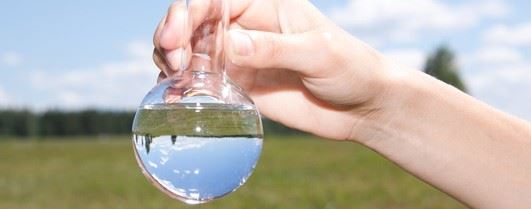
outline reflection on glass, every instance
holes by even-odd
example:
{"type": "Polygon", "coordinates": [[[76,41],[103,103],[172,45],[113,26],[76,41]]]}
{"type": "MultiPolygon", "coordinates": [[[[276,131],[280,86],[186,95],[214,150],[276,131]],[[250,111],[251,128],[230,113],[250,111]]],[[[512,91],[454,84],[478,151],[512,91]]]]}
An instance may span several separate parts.
{"type": "Polygon", "coordinates": [[[251,174],[260,155],[262,144],[261,138],[248,136],[236,137],[176,137],[175,144],[172,142],[173,136],[162,136],[151,138],[140,136],[140,141],[136,143],[135,149],[141,165],[148,174],[154,184],[170,195],[191,204],[199,203],[223,196],[233,191],[243,184],[251,174]]]}

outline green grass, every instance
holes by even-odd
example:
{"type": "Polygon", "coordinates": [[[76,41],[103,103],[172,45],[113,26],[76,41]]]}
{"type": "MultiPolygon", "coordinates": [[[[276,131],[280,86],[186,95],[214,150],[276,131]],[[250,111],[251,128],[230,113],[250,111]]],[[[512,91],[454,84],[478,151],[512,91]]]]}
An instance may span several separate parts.
{"type": "Polygon", "coordinates": [[[0,140],[0,209],[12,209],[51,208],[49,209],[84,208],[92,209],[103,208],[125,209],[170,208],[213,208],[222,209],[253,208],[320,209],[371,208],[464,208],[464,206],[442,193],[421,182],[373,152],[356,144],[310,139],[304,137],[292,138],[266,137],[262,157],[254,174],[242,188],[226,197],[200,206],[189,206],[169,198],[149,184],[138,168],[133,155],[132,145],[126,137],[117,137],[124,139],[102,140],[54,140],[25,142],[0,140]]]}

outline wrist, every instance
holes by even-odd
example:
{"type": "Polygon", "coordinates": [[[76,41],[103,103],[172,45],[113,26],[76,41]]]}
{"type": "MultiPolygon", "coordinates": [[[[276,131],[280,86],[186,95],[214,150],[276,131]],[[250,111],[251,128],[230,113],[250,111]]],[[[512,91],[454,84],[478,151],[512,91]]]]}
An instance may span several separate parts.
{"type": "Polygon", "coordinates": [[[420,71],[398,65],[392,62],[385,60],[382,65],[381,75],[379,81],[380,89],[371,103],[371,114],[364,118],[364,124],[351,132],[356,133],[350,138],[374,149],[373,143],[379,143],[384,139],[395,139],[403,137],[407,134],[401,126],[419,117],[422,117],[422,112],[424,106],[431,101],[433,101],[441,87],[440,82],[420,71]]]}

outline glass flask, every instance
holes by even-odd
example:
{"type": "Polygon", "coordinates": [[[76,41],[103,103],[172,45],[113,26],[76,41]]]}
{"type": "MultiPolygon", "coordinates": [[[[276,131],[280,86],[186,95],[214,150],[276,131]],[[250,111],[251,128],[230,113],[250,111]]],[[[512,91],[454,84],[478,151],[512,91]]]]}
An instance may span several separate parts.
{"type": "Polygon", "coordinates": [[[229,0],[183,0],[176,2],[182,27],[181,36],[181,48],[183,52],[179,58],[181,63],[177,72],[159,83],[146,95],[136,113],[133,124],[133,145],[137,161],[145,176],[159,189],[170,196],[189,204],[204,203],[231,193],[246,182],[253,171],[261,153],[263,133],[259,112],[251,100],[242,89],[232,82],[225,71],[224,40],[229,20],[229,0]]]}

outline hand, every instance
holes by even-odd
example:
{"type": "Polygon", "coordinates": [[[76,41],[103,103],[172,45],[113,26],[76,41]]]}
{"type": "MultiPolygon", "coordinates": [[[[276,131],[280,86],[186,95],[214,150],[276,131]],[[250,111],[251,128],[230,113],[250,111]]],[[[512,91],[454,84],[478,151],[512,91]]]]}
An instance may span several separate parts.
{"type": "MultiPolygon", "coordinates": [[[[306,0],[231,0],[231,29],[225,47],[230,62],[227,69],[231,78],[248,91],[264,115],[285,125],[328,138],[355,140],[382,154],[409,172],[455,197],[473,208],[524,208],[531,205],[531,168],[530,163],[531,126],[525,122],[506,115],[421,72],[400,67],[400,70],[391,70],[399,67],[387,61],[382,55],[334,25],[306,0]]],[[[175,2],[157,29],[154,39],[155,47],[154,60],[162,71],[160,78],[174,74],[181,64],[180,53],[187,53],[180,44],[188,35],[179,34],[184,6],[175,2]]],[[[189,5],[192,23],[197,26],[204,22],[216,0],[192,0],[189,5]]]]}
{"type": "MultiPolygon", "coordinates": [[[[375,117],[381,110],[383,97],[387,84],[385,59],[377,52],[336,26],[307,1],[301,0],[231,0],[231,20],[229,38],[226,44],[226,54],[230,61],[227,65],[229,76],[249,93],[262,113],[269,118],[294,128],[332,139],[359,139],[368,118],[375,117]]],[[[162,70],[160,78],[173,75],[179,67],[182,40],[187,37],[180,32],[185,6],[181,3],[174,3],[156,30],[154,37],[155,50],[154,59],[158,67],[162,70]]],[[[189,6],[191,18],[194,26],[201,25],[205,20],[213,0],[192,0],[189,6]]]]}

